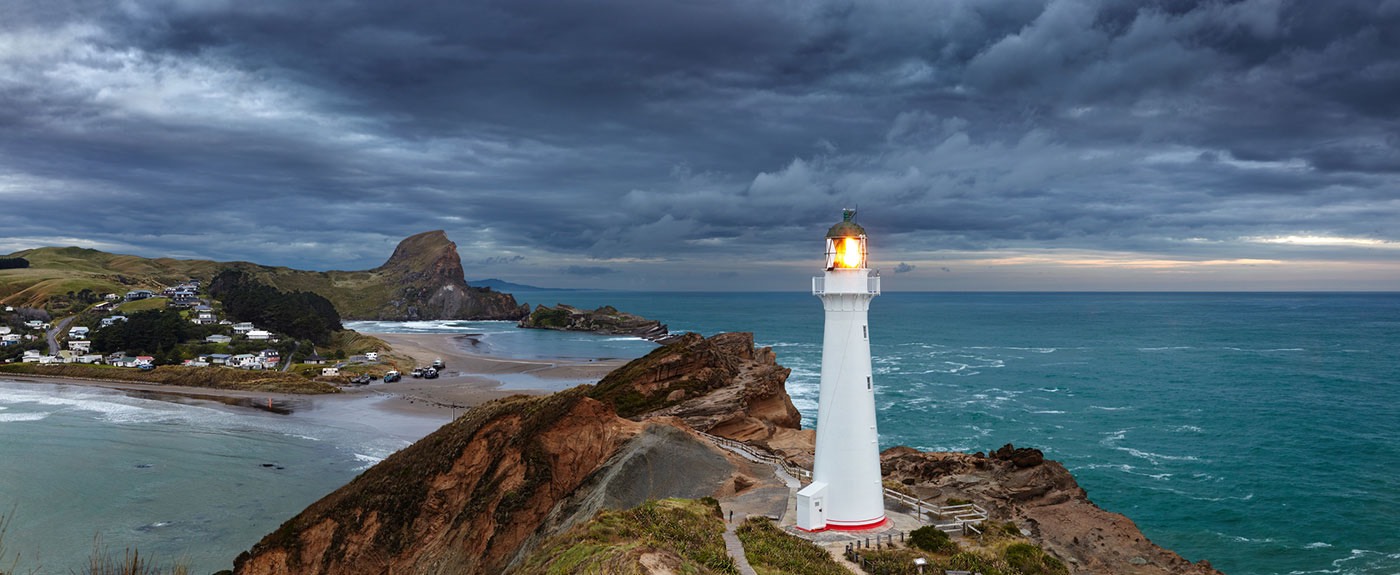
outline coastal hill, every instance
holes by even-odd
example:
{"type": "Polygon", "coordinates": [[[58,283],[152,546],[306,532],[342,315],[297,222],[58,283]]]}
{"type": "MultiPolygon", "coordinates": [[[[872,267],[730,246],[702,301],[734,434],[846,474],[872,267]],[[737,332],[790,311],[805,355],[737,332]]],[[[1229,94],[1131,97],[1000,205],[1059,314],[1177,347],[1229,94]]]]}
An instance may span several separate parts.
{"type": "Polygon", "coordinates": [[[159,290],[194,277],[207,280],[224,269],[236,269],[280,290],[312,292],[329,299],[344,319],[412,320],[425,319],[519,319],[529,313],[529,307],[518,303],[508,294],[467,285],[457,248],[440,229],[415,235],[403,240],[383,266],[363,271],[307,271],[242,262],[145,258],[74,247],[48,247],[20,251],[5,257],[22,257],[30,263],[28,268],[0,270],[0,302],[13,306],[41,307],[84,290],[99,296],[108,293],[122,294],[135,289],[159,290]]]}
{"type": "MultiPolygon", "coordinates": [[[[483,404],[411,446],[396,453],[283,524],[235,561],[236,574],[569,572],[568,565],[607,565],[610,572],[661,573],[685,571],[696,549],[685,541],[652,537],[622,549],[606,542],[636,531],[603,510],[632,509],[654,499],[716,497],[722,505],[778,498],[780,516],[789,490],[775,479],[771,468],[718,447],[696,432],[703,431],[787,455],[791,463],[811,456],[812,433],[803,430],[784,388],[787,370],[776,364],[770,348],[754,349],[751,334],[723,334],[706,339],[690,334],[614,371],[597,386],[586,385],[548,396],[517,396],[483,404]]],[[[1218,574],[1204,562],[1193,564],[1147,540],[1128,518],[1095,507],[1064,468],[1031,450],[1007,447],[987,455],[923,453],[907,448],[888,449],[882,458],[887,481],[938,503],[965,496],[986,507],[1002,528],[992,537],[1022,545],[982,545],[970,553],[993,563],[1007,560],[992,555],[1034,544],[1055,556],[1069,573],[1218,574]]],[[[632,513],[639,518],[677,511],[677,503],[632,513]]],[[[999,573],[1024,573],[1007,566],[999,573]]],[[[694,567],[687,572],[717,572],[694,567]]]]}

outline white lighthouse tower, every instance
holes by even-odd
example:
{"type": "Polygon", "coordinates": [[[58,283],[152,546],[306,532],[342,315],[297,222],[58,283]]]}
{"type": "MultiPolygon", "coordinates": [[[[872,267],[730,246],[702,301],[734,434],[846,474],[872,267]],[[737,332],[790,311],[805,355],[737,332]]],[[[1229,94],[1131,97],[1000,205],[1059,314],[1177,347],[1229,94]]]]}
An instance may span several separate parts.
{"type": "Polygon", "coordinates": [[[797,527],[810,531],[829,529],[856,530],[881,527],[885,522],[869,341],[868,312],[871,299],[880,293],[880,278],[867,268],[866,236],[864,229],[853,221],[856,211],[847,209],[843,214],[843,221],[831,227],[826,236],[826,270],[823,276],[813,278],[813,293],[821,299],[825,310],[825,322],[813,481],[797,494],[797,527]]]}

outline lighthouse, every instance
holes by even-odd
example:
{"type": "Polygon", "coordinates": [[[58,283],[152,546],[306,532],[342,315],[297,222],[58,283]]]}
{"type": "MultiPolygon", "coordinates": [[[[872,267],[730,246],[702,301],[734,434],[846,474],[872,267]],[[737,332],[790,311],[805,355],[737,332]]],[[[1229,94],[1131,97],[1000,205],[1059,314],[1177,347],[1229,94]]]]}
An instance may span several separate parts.
{"type": "Polygon", "coordinates": [[[843,220],[830,228],[826,236],[826,269],[824,275],[813,278],[813,294],[820,298],[824,307],[825,321],[813,480],[797,494],[797,527],[808,531],[869,529],[883,526],[885,521],[869,340],[868,311],[871,300],[880,293],[880,277],[867,268],[867,239],[864,229],[854,222],[855,210],[843,211],[843,220]]]}

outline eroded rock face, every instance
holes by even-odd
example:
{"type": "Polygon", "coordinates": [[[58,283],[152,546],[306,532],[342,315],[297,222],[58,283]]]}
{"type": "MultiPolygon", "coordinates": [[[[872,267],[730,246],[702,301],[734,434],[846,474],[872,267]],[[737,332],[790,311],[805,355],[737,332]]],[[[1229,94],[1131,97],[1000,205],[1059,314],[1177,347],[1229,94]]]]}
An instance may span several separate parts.
{"type": "Polygon", "coordinates": [[[1182,574],[1213,575],[1220,573],[1204,561],[1192,563],[1173,552],[1155,545],[1125,516],[1103,510],[1090,501],[1069,472],[1058,462],[1044,459],[1040,451],[1007,445],[987,456],[956,453],[927,453],[905,447],[892,448],[881,454],[882,471],[887,478],[903,484],[920,497],[940,503],[949,499],[973,500],[987,508],[994,520],[1013,521],[1029,534],[1032,541],[1065,562],[1073,573],[1108,573],[1138,575],[1182,574]]]}
{"type": "Polygon", "coordinates": [[[604,462],[640,431],[643,425],[616,417],[609,406],[585,397],[580,389],[543,397],[516,397],[486,404],[389,458],[296,516],[235,561],[237,574],[423,573],[430,574],[500,573],[560,500],[571,493],[604,462]]]}
{"type": "Polygon", "coordinates": [[[752,333],[734,332],[704,338],[696,334],[688,334],[611,373],[602,380],[591,395],[614,405],[621,416],[638,419],[675,416],[696,430],[764,446],[773,438],[800,429],[801,418],[784,387],[790,370],[779,365],[771,348],[754,348],[752,333]]]}
{"type": "Polygon", "coordinates": [[[529,313],[529,305],[517,305],[513,296],[485,288],[470,287],[467,283],[456,246],[441,229],[414,235],[401,241],[390,258],[382,266],[371,271],[387,283],[391,291],[389,302],[372,312],[375,319],[396,320],[441,319],[519,319],[529,313]]]}

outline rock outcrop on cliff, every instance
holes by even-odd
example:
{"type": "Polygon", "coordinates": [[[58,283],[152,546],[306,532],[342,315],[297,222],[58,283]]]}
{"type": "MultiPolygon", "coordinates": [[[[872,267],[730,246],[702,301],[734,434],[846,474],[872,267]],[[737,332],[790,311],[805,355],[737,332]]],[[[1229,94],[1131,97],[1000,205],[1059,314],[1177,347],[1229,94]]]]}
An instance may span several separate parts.
{"type": "Polygon", "coordinates": [[[902,484],[920,498],[940,502],[952,499],[975,501],[988,510],[993,520],[1014,522],[1030,540],[1066,563],[1072,573],[1109,573],[1135,575],[1189,574],[1194,575],[1220,575],[1208,562],[1191,563],[1174,552],[1153,544],[1128,517],[1101,509],[1089,500],[1086,493],[1060,463],[1045,459],[1039,450],[1007,445],[988,454],[932,453],[899,446],[881,453],[882,470],[886,478],[902,484]]]}
{"type": "Polygon", "coordinates": [[[693,429],[765,447],[778,447],[769,443],[810,443],[815,437],[800,431],[801,415],[793,405],[784,385],[791,370],[777,364],[772,348],[755,348],[752,333],[734,332],[705,338],[697,334],[687,334],[612,372],[599,382],[591,395],[615,405],[620,415],[638,420],[671,416],[677,417],[693,429]]]}
{"type": "Polygon", "coordinates": [[[668,343],[676,337],[669,333],[667,326],[656,320],[650,320],[634,314],[622,312],[611,306],[603,306],[593,310],[583,310],[560,303],[552,307],[540,305],[517,323],[519,327],[524,328],[590,332],[601,334],[630,335],[662,343],[668,343]]]}

